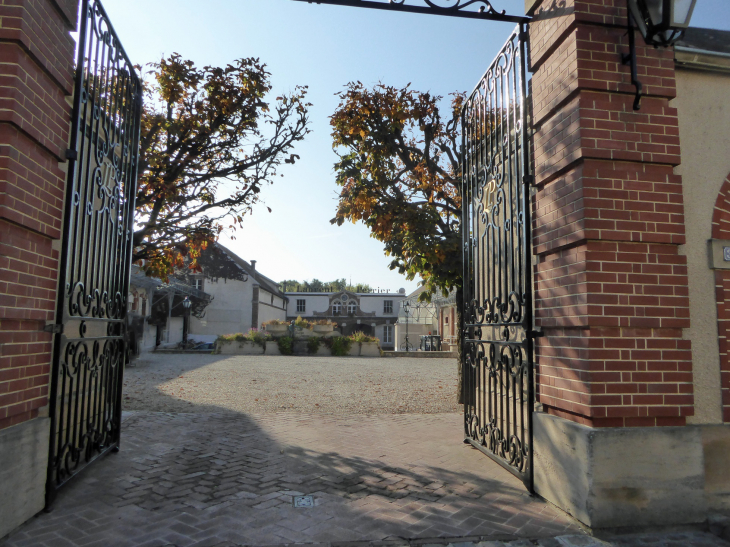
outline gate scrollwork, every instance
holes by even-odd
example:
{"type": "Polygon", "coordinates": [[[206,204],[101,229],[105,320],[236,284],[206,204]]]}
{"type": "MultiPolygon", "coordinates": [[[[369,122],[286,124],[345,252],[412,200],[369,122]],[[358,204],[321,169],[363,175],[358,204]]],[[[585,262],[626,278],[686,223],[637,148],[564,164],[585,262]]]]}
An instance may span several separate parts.
{"type": "Polygon", "coordinates": [[[120,438],[122,373],[126,351],[126,310],[131,258],[131,235],[136,189],[142,89],[134,68],[124,51],[99,0],[82,0],[74,99],[61,265],[61,290],[58,297],[50,403],[51,435],[47,485],[47,505],[52,502],[58,489],[96,458],[118,447],[120,438]]]}
{"type": "Polygon", "coordinates": [[[465,439],[523,479],[528,489],[532,490],[532,435],[533,379],[531,257],[529,214],[529,193],[526,184],[529,167],[528,146],[524,129],[527,125],[526,49],[524,25],[519,25],[465,103],[462,113],[462,173],[464,264],[463,360],[465,428],[465,439]]]}

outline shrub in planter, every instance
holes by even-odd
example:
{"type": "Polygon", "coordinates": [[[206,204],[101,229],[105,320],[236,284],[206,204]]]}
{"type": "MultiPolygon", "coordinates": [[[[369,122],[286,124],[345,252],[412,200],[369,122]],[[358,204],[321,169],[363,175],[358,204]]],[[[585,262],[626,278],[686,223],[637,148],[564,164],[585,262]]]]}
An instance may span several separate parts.
{"type": "Polygon", "coordinates": [[[307,341],[307,350],[309,354],[315,354],[318,352],[321,342],[320,338],[316,337],[310,337],[307,341]]]}
{"type": "Polygon", "coordinates": [[[306,329],[310,330],[313,326],[311,322],[303,319],[302,319],[301,315],[300,317],[299,315],[295,321],[295,326],[302,329],[306,329]]]}
{"type": "Polygon", "coordinates": [[[261,354],[264,350],[266,340],[271,338],[267,334],[256,329],[251,329],[247,334],[236,333],[219,336],[216,343],[217,353],[230,354],[234,355],[239,354],[243,355],[252,354],[261,354]]]}
{"type": "Polygon", "coordinates": [[[262,323],[262,327],[268,331],[274,333],[283,333],[287,331],[288,327],[288,323],[285,320],[273,319],[262,323]]]}
{"type": "Polygon", "coordinates": [[[293,355],[293,341],[291,337],[287,336],[284,336],[277,339],[277,343],[279,350],[282,355],[293,355]]]}
{"type": "Polygon", "coordinates": [[[342,356],[349,355],[352,344],[352,340],[348,337],[339,336],[328,339],[331,345],[328,344],[330,348],[332,356],[342,356]]]}

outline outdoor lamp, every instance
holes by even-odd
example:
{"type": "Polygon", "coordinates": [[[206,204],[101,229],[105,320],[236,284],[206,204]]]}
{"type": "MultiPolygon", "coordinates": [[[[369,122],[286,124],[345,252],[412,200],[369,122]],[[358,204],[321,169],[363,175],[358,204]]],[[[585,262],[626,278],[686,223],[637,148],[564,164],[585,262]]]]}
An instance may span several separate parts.
{"type": "Polygon", "coordinates": [[[191,308],[192,304],[192,302],[188,299],[190,298],[186,296],[183,301],[182,304],[185,309],[188,310],[191,308]]]}
{"type": "Polygon", "coordinates": [[[404,314],[407,315],[409,314],[410,305],[408,301],[405,301],[403,305],[404,314]]]}
{"type": "Polygon", "coordinates": [[[631,67],[631,82],[636,88],[635,98],[633,108],[639,111],[642,94],[642,85],[638,78],[637,60],[634,34],[635,24],[648,46],[667,47],[672,45],[681,38],[685,30],[688,26],[697,0],[627,0],[628,12],[628,31],[630,52],[622,56],[622,63],[631,67]]]}
{"type": "Polygon", "coordinates": [[[628,0],[628,6],[639,30],[647,44],[657,46],[670,46],[680,38],[683,32],[688,26],[697,0],[628,0]]]}

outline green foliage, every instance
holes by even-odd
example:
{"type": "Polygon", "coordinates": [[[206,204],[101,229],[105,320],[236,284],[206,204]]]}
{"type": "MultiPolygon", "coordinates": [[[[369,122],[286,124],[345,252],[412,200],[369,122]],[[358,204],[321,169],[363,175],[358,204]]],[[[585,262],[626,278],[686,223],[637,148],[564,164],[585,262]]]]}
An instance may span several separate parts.
{"type": "Polygon", "coordinates": [[[245,341],[245,335],[242,333],[231,333],[233,334],[219,335],[217,340],[222,341],[230,342],[235,341],[245,341]]]}
{"type": "Polygon", "coordinates": [[[289,322],[285,320],[276,319],[272,319],[262,323],[262,327],[265,327],[271,325],[287,325],[290,323],[289,322]]]}
{"type": "Polygon", "coordinates": [[[333,356],[343,356],[348,355],[351,348],[353,342],[351,338],[347,337],[338,336],[329,339],[330,343],[329,347],[333,356]]]}
{"type": "Polygon", "coordinates": [[[322,282],[315,278],[311,281],[306,281],[301,282],[294,280],[285,280],[279,283],[280,289],[284,292],[331,292],[348,291],[358,293],[369,293],[373,290],[368,284],[362,283],[358,283],[354,285],[347,283],[345,278],[338,279],[328,282],[322,282]]]}
{"type": "Polygon", "coordinates": [[[459,116],[465,95],[461,93],[452,94],[451,108],[443,116],[440,109],[441,97],[411,90],[409,86],[398,88],[377,84],[371,90],[359,82],[351,82],[339,95],[340,103],[331,118],[333,145],[339,155],[339,161],[335,164],[336,182],[341,188],[336,214],[331,223],[341,225],[347,221],[364,223],[371,231],[371,236],[383,243],[386,254],[393,257],[389,268],[396,269],[410,280],[420,276],[426,288],[418,297],[428,301],[438,288],[445,294],[462,286],[462,266],[460,222],[461,210],[459,151],[460,147],[459,116]]]}
{"type": "Polygon", "coordinates": [[[321,319],[314,322],[314,325],[326,326],[330,326],[330,324],[333,328],[337,328],[338,324],[332,321],[325,319],[321,319]]]}
{"type": "Polygon", "coordinates": [[[221,335],[217,338],[218,341],[231,342],[251,342],[264,347],[265,342],[273,339],[270,335],[262,331],[252,328],[246,334],[240,333],[221,335]]]}
{"type": "Polygon", "coordinates": [[[198,257],[223,229],[235,229],[260,200],[259,195],[263,187],[274,182],[280,165],[293,163],[300,157],[293,153],[293,146],[310,132],[306,87],[296,87],[290,94],[282,94],[273,101],[266,100],[272,88],[266,65],[254,58],[239,59],[224,67],[197,67],[177,53],[150,65],[151,73],[144,83],[145,100],[142,114],[138,188],[136,200],[134,243],[134,261],[143,260],[147,274],[165,278],[177,268],[199,269],[198,257]]]}
{"type": "Polygon", "coordinates": [[[321,343],[321,339],[315,336],[308,338],[307,343],[307,350],[309,354],[316,354],[320,347],[321,343]]]}
{"type": "Polygon", "coordinates": [[[288,336],[283,336],[276,340],[279,350],[282,355],[293,355],[293,339],[288,336]]]}
{"type": "Polygon", "coordinates": [[[304,329],[311,329],[313,324],[309,321],[305,320],[300,316],[299,315],[295,321],[295,326],[304,329]]]}
{"type": "Polygon", "coordinates": [[[367,342],[379,342],[378,338],[367,335],[360,331],[358,331],[347,337],[354,342],[360,343],[367,342]]]}

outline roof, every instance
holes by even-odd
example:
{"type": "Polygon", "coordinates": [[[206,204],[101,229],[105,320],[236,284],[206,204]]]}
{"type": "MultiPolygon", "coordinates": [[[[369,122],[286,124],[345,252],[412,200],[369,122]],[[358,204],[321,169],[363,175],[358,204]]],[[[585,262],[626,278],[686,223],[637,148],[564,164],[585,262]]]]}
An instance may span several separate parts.
{"type": "Polygon", "coordinates": [[[730,54],[730,31],[691,27],[686,30],[682,39],[678,41],[675,45],[680,47],[708,52],[724,54],[730,54]]]}
{"type": "Polygon", "coordinates": [[[142,269],[136,265],[132,265],[130,280],[130,287],[146,289],[154,289],[157,291],[171,291],[178,294],[182,294],[195,297],[204,300],[212,300],[211,296],[204,292],[199,290],[180,280],[170,276],[167,283],[158,278],[147,276],[142,269]]]}
{"type": "Polygon", "coordinates": [[[232,251],[219,243],[215,243],[215,246],[227,256],[232,262],[253,279],[266,290],[271,293],[282,298],[286,298],[285,294],[279,289],[278,283],[263,275],[248,262],[241,258],[232,251]]]}

